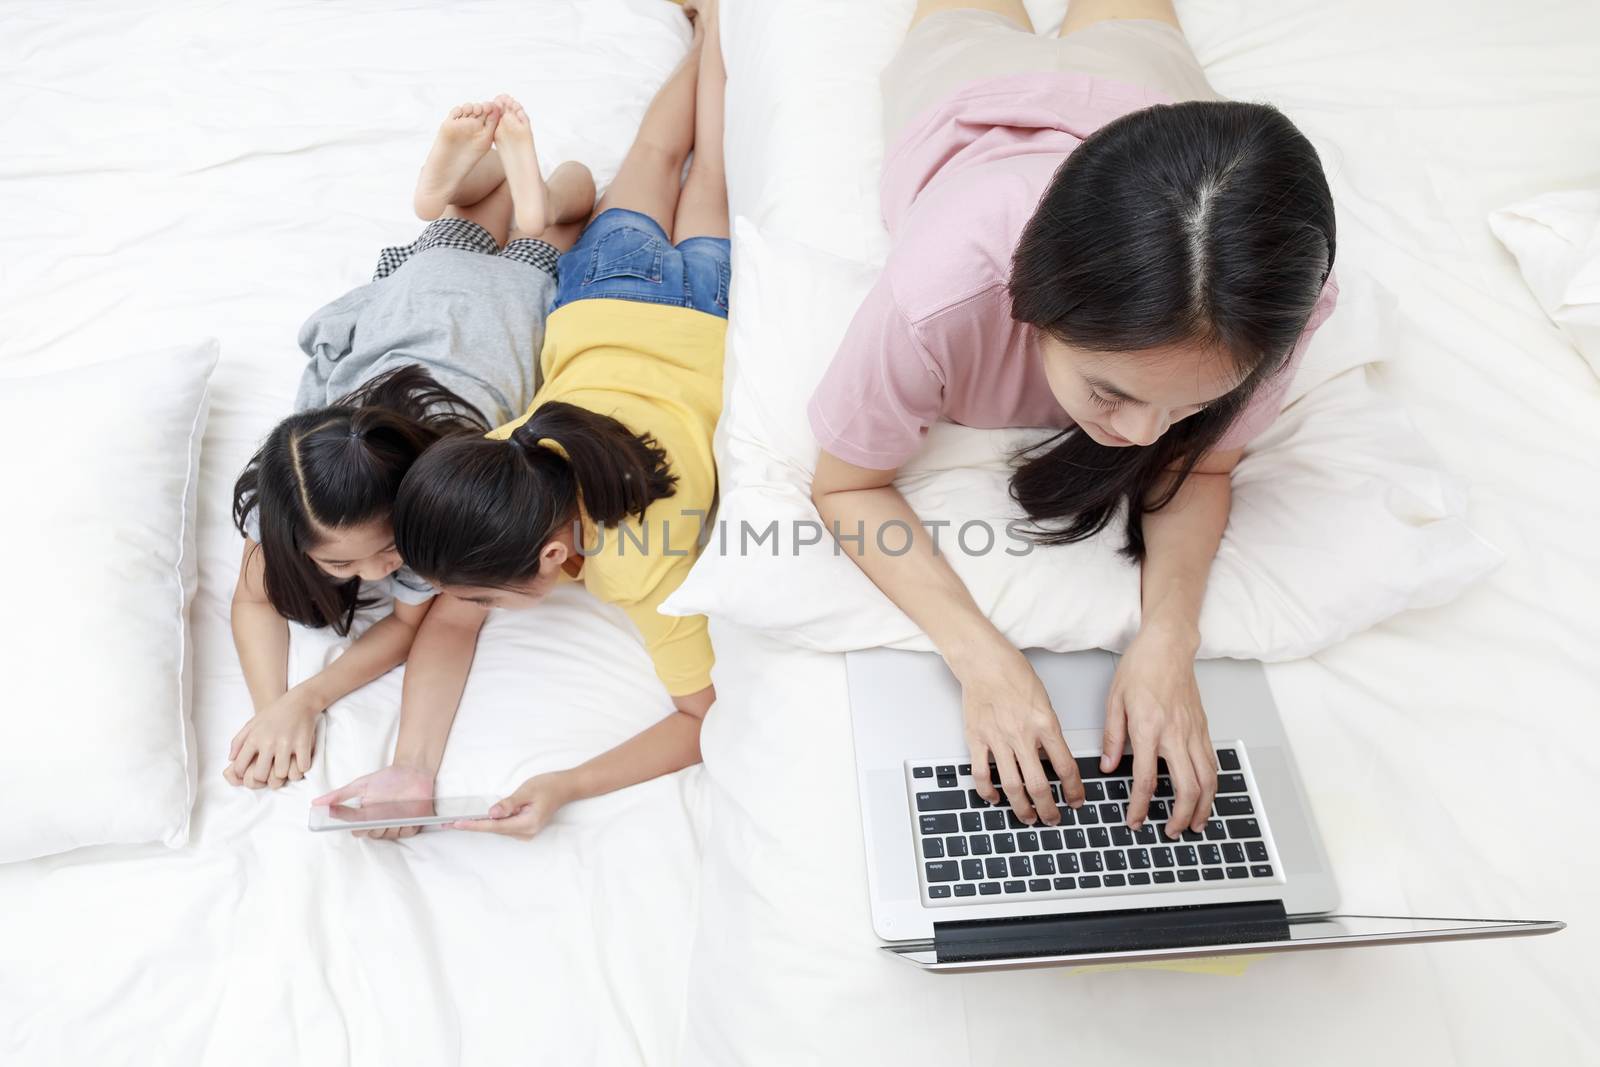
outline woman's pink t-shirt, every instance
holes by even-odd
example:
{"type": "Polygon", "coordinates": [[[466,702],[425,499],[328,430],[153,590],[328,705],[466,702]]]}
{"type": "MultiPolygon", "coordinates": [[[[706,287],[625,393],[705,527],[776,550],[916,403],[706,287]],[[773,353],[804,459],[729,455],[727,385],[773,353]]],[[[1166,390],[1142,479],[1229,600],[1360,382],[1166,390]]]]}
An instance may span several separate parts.
{"type": "MultiPolygon", "coordinates": [[[[849,464],[872,469],[897,469],[918,451],[929,426],[941,419],[979,428],[1032,426],[1066,428],[1074,424],[1052,395],[1035,348],[1035,329],[1013,320],[1007,287],[1013,250],[1059,165],[1091,132],[1126,113],[1172,100],[1153,89],[1085,75],[1050,73],[1001,77],[972,83],[917,121],[890,151],[881,180],[882,212],[894,244],[883,273],[859,309],[807,409],[820,447],[849,464]]],[[[1331,314],[1339,289],[1331,276],[1286,367],[1261,386],[1218,447],[1241,448],[1274,420],[1313,331],[1331,314]]]]}

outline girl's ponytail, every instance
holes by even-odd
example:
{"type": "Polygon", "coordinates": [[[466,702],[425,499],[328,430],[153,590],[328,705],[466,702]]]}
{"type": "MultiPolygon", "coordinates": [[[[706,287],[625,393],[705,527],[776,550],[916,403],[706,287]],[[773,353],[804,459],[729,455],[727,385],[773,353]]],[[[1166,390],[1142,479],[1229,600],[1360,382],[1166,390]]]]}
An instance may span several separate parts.
{"type": "Polygon", "coordinates": [[[555,536],[579,520],[580,508],[594,522],[611,527],[632,516],[640,519],[653,501],[672,495],[675,483],[665,451],[648,435],[636,435],[618,420],[563,402],[546,402],[505,441],[466,436],[444,440],[414,464],[401,484],[394,510],[396,546],[411,569],[436,584],[501,589],[527,580],[539,573],[541,549],[555,536]]]}
{"type": "Polygon", "coordinates": [[[572,471],[587,514],[600,525],[615,525],[630,515],[640,519],[651,502],[674,493],[676,478],[670,471],[666,453],[651,436],[635,434],[617,420],[571,404],[553,401],[541,404],[533,416],[513,433],[512,438],[520,447],[552,451],[545,442],[557,444],[572,471]]]}

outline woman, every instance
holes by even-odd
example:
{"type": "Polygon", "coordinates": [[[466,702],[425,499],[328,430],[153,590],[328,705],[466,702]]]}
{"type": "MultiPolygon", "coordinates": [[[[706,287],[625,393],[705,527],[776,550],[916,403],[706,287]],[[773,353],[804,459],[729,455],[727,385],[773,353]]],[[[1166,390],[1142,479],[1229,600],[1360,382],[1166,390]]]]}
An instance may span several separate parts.
{"type": "Polygon", "coordinates": [[[1020,457],[1011,488],[1045,543],[1076,542],[1120,520],[1128,554],[1142,561],[1142,625],[1119,664],[1108,702],[1101,767],[1110,771],[1131,741],[1135,771],[1127,822],[1143,825],[1162,760],[1175,790],[1167,836],[1205,826],[1218,774],[1193,671],[1203,587],[1230,510],[1230,475],[1246,443],[1274,418],[1310,333],[1333,310],[1334,207],[1314,149],[1286,118],[1268,106],[1223,102],[1207,84],[1167,0],[1073,0],[1058,39],[1036,36],[1020,0],[921,0],[905,44],[882,78],[889,149],[882,179],[883,212],[895,243],[882,277],[859,311],[809,408],[821,449],[812,494],[824,521],[847,529],[901,521],[917,532],[911,550],[893,557],[867,543],[856,558],[869,577],[927,632],[960,682],[974,775],[986,800],[999,802],[989,762],[1012,809],[1027,823],[1061,821],[1040,754],[1061,774],[1064,801],[1081,804],[1082,786],[1045,690],[1021,653],[986,619],[892,483],[939,418],[979,427],[1048,426],[1063,432],[1020,457]]]}

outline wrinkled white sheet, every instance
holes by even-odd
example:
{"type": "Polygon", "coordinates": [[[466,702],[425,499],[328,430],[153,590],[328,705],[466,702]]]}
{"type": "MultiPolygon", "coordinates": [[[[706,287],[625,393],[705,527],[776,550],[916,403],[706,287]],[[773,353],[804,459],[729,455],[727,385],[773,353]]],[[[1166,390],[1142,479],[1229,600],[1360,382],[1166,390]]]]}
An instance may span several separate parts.
{"type": "MultiPolygon", "coordinates": [[[[869,924],[842,658],[714,621],[719,703],[704,735],[710,824],[689,996],[690,1013],[685,1060],[695,1063],[1009,1064],[1070,1062],[1490,1064],[1600,1061],[1592,920],[1600,860],[1584,844],[1600,762],[1600,502],[1600,389],[1579,357],[1537,307],[1483,221],[1491,209],[1551,188],[1595,187],[1600,170],[1600,72],[1592,60],[1600,13],[1583,3],[1292,3],[1241,5],[1199,0],[1178,5],[1199,56],[1222,93],[1280,104],[1323,150],[1340,211],[1340,261],[1358,263],[1398,297],[1402,332],[1374,380],[1402,401],[1450,470],[1470,482],[1469,519],[1508,561],[1451,605],[1404,614],[1309,658],[1268,668],[1349,912],[1567,918],[1572,928],[1551,938],[1270,957],[1235,978],[1152,971],[925,976],[879,952],[869,924]]],[[[869,263],[885,251],[874,198],[880,158],[876,73],[893,52],[913,5],[814,2],[729,7],[731,188],[734,210],[768,233],[869,263]]],[[[1061,3],[1029,4],[1040,26],[1059,20],[1061,3]]]]}
{"type": "MultiPolygon", "coordinates": [[[[257,441],[288,410],[302,361],[293,339],[301,320],[322,303],[370,277],[379,247],[414,237],[409,191],[438,121],[451,105],[509,90],[529,107],[546,165],[580,157],[605,181],[613,174],[648,99],[687,46],[682,12],[663,0],[569,0],[479,5],[279,2],[259,4],[4,5],[0,21],[0,361],[59,366],[210,335],[222,344],[202,458],[199,597],[192,611],[200,789],[188,848],[95,849],[0,868],[0,1061],[10,1065],[216,1064],[398,1065],[674,1063],[697,888],[699,769],[573,808],[534,843],[436,831],[397,845],[305,830],[308,798],[380,764],[392,742],[400,684],[398,671],[334,707],[312,777],[275,795],[238,790],[222,782],[225,748],[249,711],[229,632],[227,612],[241,545],[228,520],[232,480],[257,441]]],[[[498,792],[537,771],[586,759],[664,714],[669,706],[624,618],[571,588],[536,616],[494,617],[486,629],[438,786],[443,793],[498,792]]],[[[331,652],[329,638],[302,632],[295,641],[296,673],[313,669],[331,652]]],[[[94,433],[94,412],[62,410],[61,433],[94,433]]],[[[7,502],[7,522],[24,514],[25,501],[7,502]]]]}

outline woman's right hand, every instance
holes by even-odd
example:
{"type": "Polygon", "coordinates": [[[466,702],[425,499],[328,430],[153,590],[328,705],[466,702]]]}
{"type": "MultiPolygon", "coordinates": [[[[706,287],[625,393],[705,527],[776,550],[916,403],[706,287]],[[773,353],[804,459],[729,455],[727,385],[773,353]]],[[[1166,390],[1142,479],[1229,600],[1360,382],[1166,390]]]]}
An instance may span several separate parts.
{"type": "MultiPolygon", "coordinates": [[[[352,799],[380,801],[394,801],[415,800],[419,805],[418,814],[432,814],[432,804],[435,781],[433,775],[421,769],[405,765],[392,765],[379,771],[358,778],[346,785],[316,798],[312,801],[313,805],[337,805],[352,799]]],[[[351,831],[356,835],[379,839],[396,839],[410,836],[420,832],[418,826],[351,831]]]]}
{"type": "Polygon", "coordinates": [[[1063,800],[1075,809],[1085,800],[1081,780],[1045,688],[1024,655],[997,635],[991,645],[953,669],[962,686],[966,735],[977,791],[988,803],[999,804],[1001,790],[1018,818],[1031,826],[1038,818],[1051,827],[1062,821],[1039,755],[1042,749],[1060,778],[1063,800]],[[996,789],[989,773],[991,759],[998,773],[1000,789],[996,789]]]}

